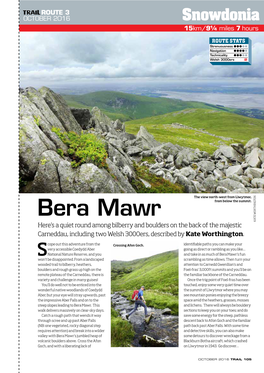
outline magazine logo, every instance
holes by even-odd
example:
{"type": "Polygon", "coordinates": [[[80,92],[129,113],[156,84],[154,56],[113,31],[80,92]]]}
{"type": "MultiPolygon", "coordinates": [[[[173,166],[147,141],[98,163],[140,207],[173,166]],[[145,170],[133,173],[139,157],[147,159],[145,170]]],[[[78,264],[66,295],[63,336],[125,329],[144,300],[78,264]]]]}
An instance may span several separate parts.
{"type": "Polygon", "coordinates": [[[226,21],[260,21],[259,11],[253,11],[249,8],[245,11],[231,11],[227,8],[223,11],[193,11],[189,8],[184,8],[182,12],[184,21],[221,21],[219,20],[226,21]]]}

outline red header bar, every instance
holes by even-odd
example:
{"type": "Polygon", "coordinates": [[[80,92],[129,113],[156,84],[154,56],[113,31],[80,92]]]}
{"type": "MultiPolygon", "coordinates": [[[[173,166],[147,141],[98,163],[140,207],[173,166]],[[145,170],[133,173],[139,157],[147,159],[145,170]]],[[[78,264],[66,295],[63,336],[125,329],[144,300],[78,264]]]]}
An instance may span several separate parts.
{"type": "Polygon", "coordinates": [[[45,25],[35,25],[31,24],[29,25],[20,25],[19,29],[21,33],[22,32],[264,32],[264,25],[45,25]]]}

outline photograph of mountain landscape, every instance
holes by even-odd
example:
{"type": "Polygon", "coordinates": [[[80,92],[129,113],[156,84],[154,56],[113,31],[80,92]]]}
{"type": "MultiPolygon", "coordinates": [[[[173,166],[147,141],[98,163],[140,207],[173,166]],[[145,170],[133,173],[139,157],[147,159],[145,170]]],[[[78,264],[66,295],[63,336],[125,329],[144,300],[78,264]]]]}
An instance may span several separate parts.
{"type": "Polygon", "coordinates": [[[252,34],[252,65],[240,66],[212,66],[209,62],[209,34],[154,33],[132,33],[47,33],[21,33],[20,99],[20,192],[25,193],[264,193],[264,73],[263,69],[264,49],[264,37],[259,33],[252,34]]]}
{"type": "Polygon", "coordinates": [[[167,251],[147,257],[129,260],[111,260],[111,347],[178,347],[178,250],[167,251]],[[146,308],[147,315],[144,314],[144,306],[139,303],[137,308],[133,313],[138,295],[137,291],[142,289],[146,308]]]}

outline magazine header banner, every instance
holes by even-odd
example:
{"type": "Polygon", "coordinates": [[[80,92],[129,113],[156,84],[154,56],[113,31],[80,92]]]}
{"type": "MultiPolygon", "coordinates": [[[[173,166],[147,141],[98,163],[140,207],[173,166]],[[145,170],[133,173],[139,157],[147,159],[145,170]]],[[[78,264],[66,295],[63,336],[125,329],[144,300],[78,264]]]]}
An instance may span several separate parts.
{"type": "Polygon", "coordinates": [[[220,2],[196,1],[63,1],[53,1],[33,0],[33,1],[20,1],[20,25],[192,25],[205,24],[219,25],[223,24],[228,25],[234,24],[249,25],[263,24],[264,14],[264,3],[257,1],[251,1],[250,6],[245,2],[224,1],[220,2]]]}

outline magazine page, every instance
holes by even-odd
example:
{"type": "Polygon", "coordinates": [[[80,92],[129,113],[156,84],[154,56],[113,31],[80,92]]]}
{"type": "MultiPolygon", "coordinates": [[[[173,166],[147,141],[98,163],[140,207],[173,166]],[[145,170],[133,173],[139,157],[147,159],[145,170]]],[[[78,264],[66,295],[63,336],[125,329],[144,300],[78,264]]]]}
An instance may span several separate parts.
{"type": "Polygon", "coordinates": [[[138,368],[158,372],[169,369],[204,372],[261,371],[262,310],[261,281],[263,256],[264,160],[264,33],[264,1],[258,1],[71,1],[21,0],[20,4],[19,165],[18,328],[18,372],[25,373],[102,371],[106,369],[131,372],[138,368]]]}

